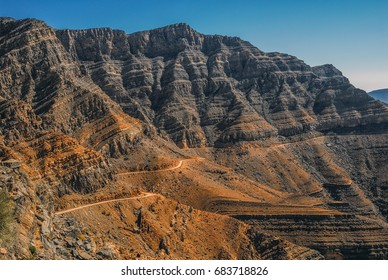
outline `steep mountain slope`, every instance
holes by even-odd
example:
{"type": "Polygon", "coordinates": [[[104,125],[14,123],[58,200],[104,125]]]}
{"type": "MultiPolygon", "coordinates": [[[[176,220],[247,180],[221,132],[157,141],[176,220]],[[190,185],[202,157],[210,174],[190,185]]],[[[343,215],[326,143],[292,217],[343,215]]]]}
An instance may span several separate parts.
{"type": "Polygon", "coordinates": [[[265,53],[240,38],[200,34],[184,23],[128,35],[121,31],[104,28],[84,30],[55,30],[39,20],[0,18],[0,158],[4,168],[1,188],[7,189],[15,201],[18,240],[7,248],[6,258],[27,258],[32,250],[34,258],[216,258],[277,258],[286,259],[329,258],[388,258],[386,171],[388,108],[355,87],[332,65],[311,67],[295,57],[279,53],[265,53]],[[13,168],[7,159],[17,160],[22,166],[13,168]],[[153,192],[144,198],[141,192],[153,192]]]}
{"type": "Polygon", "coordinates": [[[177,24],[167,27],[133,34],[126,36],[123,32],[106,29],[94,29],[81,31],[59,30],[57,34],[71,55],[82,62],[89,71],[94,81],[98,85],[130,115],[141,119],[165,133],[177,144],[182,147],[197,147],[238,141],[255,140],[278,135],[288,136],[315,131],[331,131],[345,128],[364,129],[372,124],[385,126],[387,119],[387,108],[367,95],[364,91],[354,88],[342,74],[331,65],[311,67],[295,57],[279,53],[265,53],[248,43],[237,38],[203,35],[184,24],[177,24]]]}

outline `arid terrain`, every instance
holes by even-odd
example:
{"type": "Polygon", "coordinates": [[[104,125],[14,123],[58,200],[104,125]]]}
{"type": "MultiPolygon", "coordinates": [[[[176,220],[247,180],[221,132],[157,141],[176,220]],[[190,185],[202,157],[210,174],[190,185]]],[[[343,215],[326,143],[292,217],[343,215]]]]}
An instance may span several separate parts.
{"type": "Polygon", "coordinates": [[[310,66],[294,56],[275,52],[267,53],[236,37],[202,34],[183,23],[131,34],[107,28],[80,30],[57,30],[36,19],[15,20],[11,18],[0,19],[0,259],[388,259],[388,106],[353,86],[334,65],[310,66]]]}

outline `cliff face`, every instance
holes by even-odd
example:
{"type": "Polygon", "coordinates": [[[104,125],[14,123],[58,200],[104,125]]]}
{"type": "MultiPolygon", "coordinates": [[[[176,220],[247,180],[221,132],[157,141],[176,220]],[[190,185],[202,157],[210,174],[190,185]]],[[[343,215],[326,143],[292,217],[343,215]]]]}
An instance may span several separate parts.
{"type": "Polygon", "coordinates": [[[249,43],[233,37],[202,35],[183,23],[162,28],[126,35],[122,32],[108,29],[95,29],[79,31],[65,30],[56,32],[68,52],[83,64],[95,83],[120,105],[127,114],[140,119],[166,134],[177,144],[183,147],[194,147],[241,141],[251,141],[278,135],[289,136],[316,131],[339,131],[343,129],[358,130],[374,124],[385,127],[388,119],[387,107],[369,97],[364,91],[354,88],[338,69],[331,65],[311,67],[295,57],[279,53],[264,53],[249,43]]]}
{"type": "Polygon", "coordinates": [[[14,198],[19,240],[9,250],[8,258],[28,258],[30,244],[38,248],[37,258],[290,258],[322,258],[321,254],[311,248],[330,254],[339,250],[352,255],[361,244],[368,257],[386,257],[388,244],[386,236],[387,206],[385,169],[387,146],[384,136],[387,131],[388,108],[361,90],[354,88],[338,69],[331,65],[311,67],[295,57],[279,53],[265,53],[240,38],[200,34],[184,23],[128,35],[122,31],[105,28],[82,30],[56,30],[35,19],[17,20],[0,17],[0,160],[17,159],[22,166],[15,172],[4,168],[5,180],[12,178],[14,189],[7,187],[14,198]],[[150,191],[164,195],[156,199],[140,199],[122,208],[109,204],[65,217],[55,215],[55,211],[136,195],[143,191],[150,191]],[[198,233],[205,234],[211,222],[214,229],[213,239],[217,244],[208,253],[205,249],[210,243],[203,242],[200,249],[196,247],[198,233]],[[117,250],[122,245],[116,236],[138,238],[142,243],[117,250]],[[146,227],[138,229],[136,216],[143,206],[149,223],[146,227]],[[101,220],[112,219],[112,228],[96,225],[88,216],[90,212],[101,220]],[[336,223],[350,236],[349,241],[335,235],[336,223]],[[288,222],[294,219],[299,223],[293,234],[287,232],[288,222]],[[305,239],[311,224],[321,235],[305,239]],[[157,230],[153,224],[158,214],[162,219],[157,230]],[[183,248],[186,241],[192,249],[186,256],[183,248]],[[172,207],[176,200],[188,205],[172,207]],[[352,224],[355,230],[348,234],[347,227],[352,224]],[[103,229],[103,236],[91,233],[103,229]],[[177,245],[170,255],[172,242],[177,245]],[[190,207],[197,208],[194,216],[190,207]],[[223,218],[209,212],[221,213],[223,218]],[[236,236],[241,242],[233,244],[236,236]],[[179,219],[183,223],[173,227],[179,219]],[[227,229],[231,225],[239,231],[227,229]]]}
{"type": "MultiPolygon", "coordinates": [[[[108,158],[104,155],[117,153],[112,149],[103,147],[113,144],[123,138],[129,142],[144,130],[139,121],[125,115],[118,105],[114,104],[106,94],[90,79],[82,65],[72,58],[58,39],[54,30],[43,22],[28,19],[19,21],[4,18],[0,23],[1,30],[0,51],[1,78],[0,83],[0,114],[1,134],[4,138],[4,145],[16,152],[15,157],[23,160],[47,177],[51,176],[63,183],[59,188],[61,193],[66,193],[67,188],[80,192],[86,192],[106,186],[112,178],[108,158]]],[[[125,147],[120,151],[125,154],[125,147]]]]}

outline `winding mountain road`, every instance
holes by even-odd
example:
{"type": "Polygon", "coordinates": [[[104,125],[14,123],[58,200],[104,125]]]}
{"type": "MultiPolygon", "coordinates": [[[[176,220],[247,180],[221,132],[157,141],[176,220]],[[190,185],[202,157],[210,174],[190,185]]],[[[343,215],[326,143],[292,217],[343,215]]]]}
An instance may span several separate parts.
{"type": "Polygon", "coordinates": [[[144,192],[137,196],[126,198],[122,198],[114,199],[103,201],[98,202],[84,205],[77,207],[65,210],[58,211],[53,215],[60,215],[71,212],[86,208],[88,208],[94,206],[108,203],[113,202],[124,201],[133,200],[141,198],[144,198],[157,195],[158,194],[152,193],[148,193],[144,192]]]}
{"type": "MultiPolygon", "coordinates": [[[[158,195],[156,194],[143,192],[141,195],[132,197],[115,199],[107,200],[94,203],[92,203],[80,206],[65,210],[63,210],[55,212],[55,215],[60,215],[71,212],[90,207],[97,205],[106,204],[106,203],[122,201],[132,200],[158,195]]],[[[150,173],[161,172],[170,171],[178,169],[182,167],[184,161],[195,160],[201,160],[204,158],[195,158],[193,159],[186,159],[180,160],[176,166],[171,167],[162,169],[146,171],[138,171],[119,173],[116,175],[126,175],[137,174],[150,173]]]]}

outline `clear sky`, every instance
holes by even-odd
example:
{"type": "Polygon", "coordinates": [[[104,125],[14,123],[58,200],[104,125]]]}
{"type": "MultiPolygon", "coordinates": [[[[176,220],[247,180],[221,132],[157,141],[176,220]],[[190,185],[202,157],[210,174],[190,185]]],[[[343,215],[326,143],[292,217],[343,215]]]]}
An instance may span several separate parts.
{"type": "Polygon", "coordinates": [[[288,0],[218,0],[164,0],[108,0],[61,0],[0,0],[0,16],[7,16],[19,19],[30,17],[37,18],[45,21],[54,28],[84,29],[94,27],[110,27],[114,29],[122,29],[128,33],[155,28],[179,22],[185,22],[203,34],[218,34],[236,36],[248,41],[264,51],[279,51],[294,55],[313,66],[328,63],[335,65],[347,76],[354,85],[368,91],[381,88],[388,88],[388,0],[382,0],[288,0]]]}

